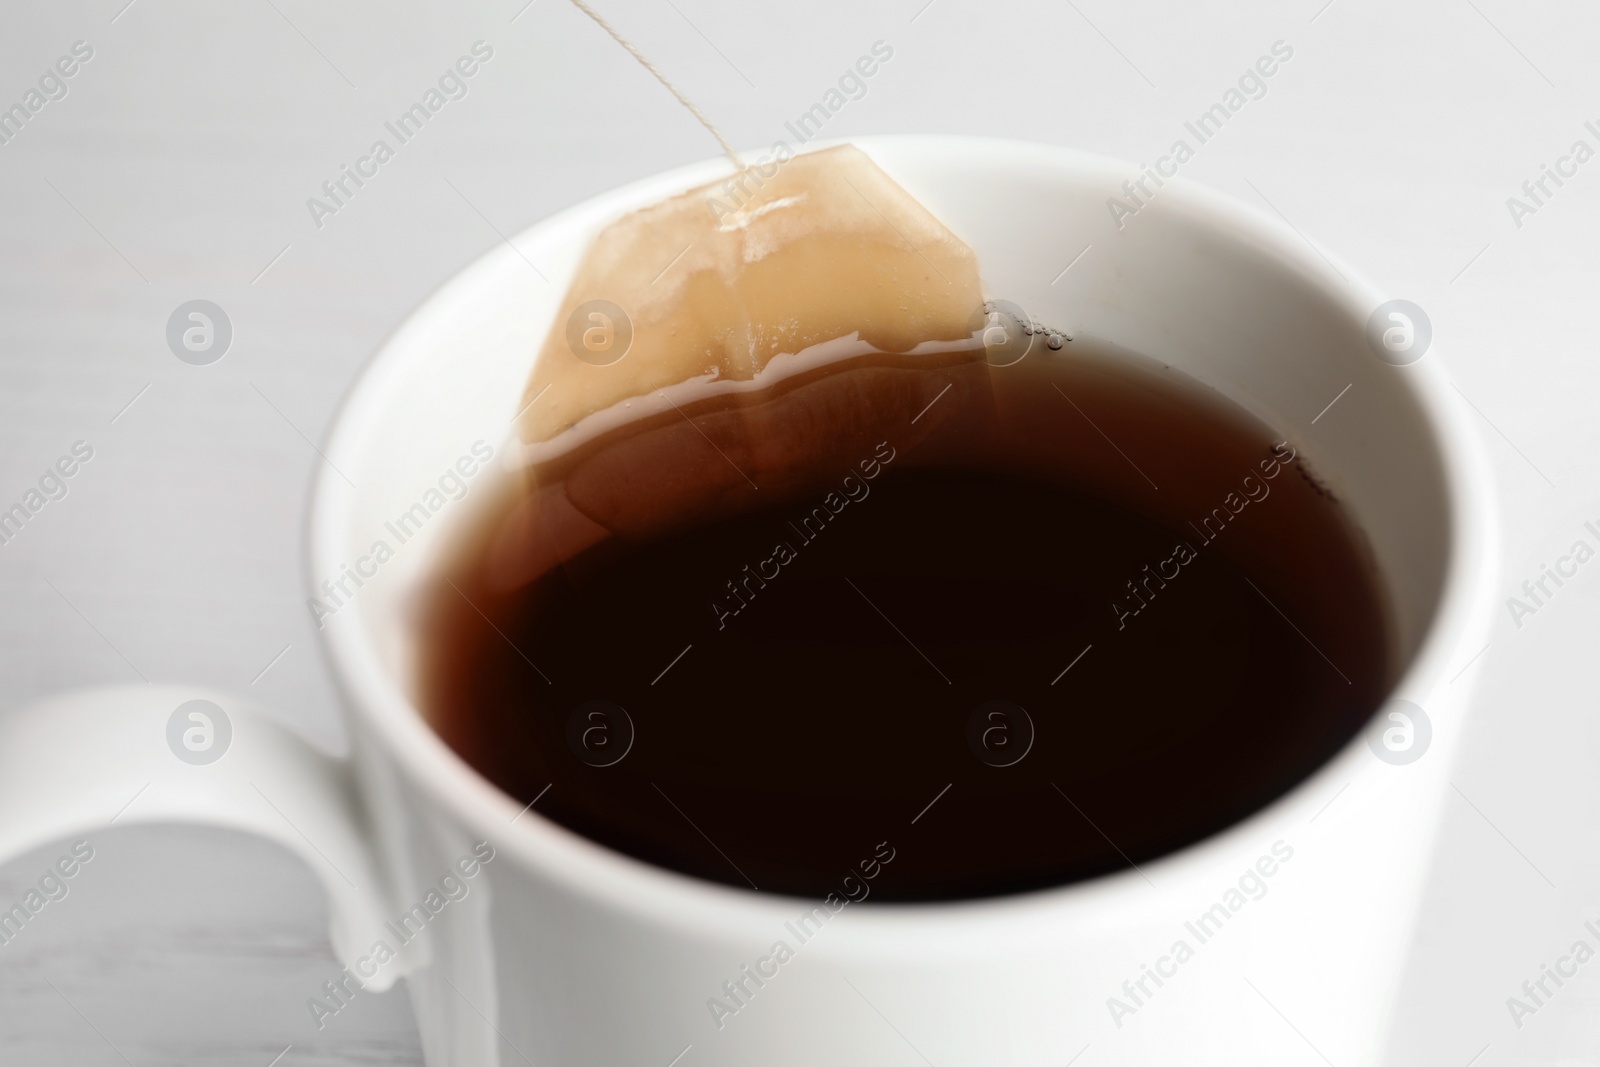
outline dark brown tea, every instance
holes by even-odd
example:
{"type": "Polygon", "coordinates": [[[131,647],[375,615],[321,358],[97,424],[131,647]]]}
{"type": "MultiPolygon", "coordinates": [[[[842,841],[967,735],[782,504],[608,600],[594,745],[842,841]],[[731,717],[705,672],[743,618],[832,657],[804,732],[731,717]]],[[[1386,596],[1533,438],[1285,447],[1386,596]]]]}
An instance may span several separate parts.
{"type": "Polygon", "coordinates": [[[864,357],[794,375],[766,389],[724,392],[625,421],[561,453],[540,454],[472,525],[428,597],[422,700],[437,731],[474,767],[538,814],[619,851],[700,878],[777,893],[921,902],[1023,892],[1130,867],[1228,827],[1273,800],[1322,764],[1362,727],[1391,684],[1391,644],[1383,598],[1361,534],[1296,448],[1218,392],[1139,356],[1081,340],[1000,368],[978,351],[864,357]]]}

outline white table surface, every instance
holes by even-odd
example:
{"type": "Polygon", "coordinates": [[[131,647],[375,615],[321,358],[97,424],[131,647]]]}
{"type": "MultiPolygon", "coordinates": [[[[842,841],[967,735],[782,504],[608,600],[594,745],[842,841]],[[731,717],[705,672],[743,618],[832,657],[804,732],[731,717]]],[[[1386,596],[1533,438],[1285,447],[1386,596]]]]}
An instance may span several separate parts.
{"type": "MultiPolygon", "coordinates": [[[[0,106],[8,106],[78,39],[95,55],[0,154],[0,508],[9,507],[74,440],[89,441],[95,457],[0,555],[0,710],[75,685],[146,680],[206,683],[252,693],[321,744],[344,745],[336,699],[302,598],[303,516],[320,440],[340,398],[383,336],[429,291],[506,234],[599,191],[715,152],[715,146],[642,70],[563,0],[314,4],[303,0],[73,0],[0,12],[0,106]],[[304,203],[479,38],[495,50],[469,88],[319,230],[304,203]],[[221,304],[236,332],[227,357],[205,368],[179,362],[163,340],[168,314],[194,297],[221,304]]],[[[1599,13],[1572,0],[1297,1],[1214,3],[998,0],[764,2],[601,0],[601,7],[743,146],[766,146],[880,38],[895,54],[826,133],[943,132],[1035,139],[1149,162],[1280,38],[1295,56],[1183,173],[1280,215],[1431,314],[1437,358],[1477,409],[1502,498],[1505,597],[1600,518],[1600,365],[1592,326],[1600,268],[1600,159],[1589,163],[1518,229],[1505,199],[1600,123],[1599,13]]],[[[405,993],[364,996],[318,1033],[303,1003],[334,972],[324,903],[309,871],[272,845],[219,831],[132,827],[95,835],[96,858],[0,958],[0,1064],[270,1064],[421,1063],[405,993]]],[[[1574,1064],[1600,1061],[1600,962],[1588,965],[1519,1030],[1504,1003],[1600,916],[1600,733],[1595,712],[1600,568],[1587,568],[1520,630],[1502,610],[1489,647],[1393,1035],[1392,1064],[1574,1064]]],[[[0,867],[0,902],[16,899],[62,849],[54,845],[0,867]]],[[[1286,1028],[1276,1063],[1321,1064],[1310,1045],[1286,1028]]]]}

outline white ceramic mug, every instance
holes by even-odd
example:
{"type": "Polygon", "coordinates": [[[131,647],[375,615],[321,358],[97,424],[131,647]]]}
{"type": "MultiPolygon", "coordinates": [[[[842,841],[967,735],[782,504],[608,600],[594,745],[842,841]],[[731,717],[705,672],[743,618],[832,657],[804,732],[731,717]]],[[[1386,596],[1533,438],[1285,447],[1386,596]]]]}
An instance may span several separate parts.
{"type": "Polygon", "coordinates": [[[321,583],[343,581],[347,596],[323,622],[329,657],[350,712],[351,758],[330,760],[231,695],[154,685],[72,693],[0,719],[0,858],[110,822],[193,821],[255,831],[296,851],[326,882],[346,992],[407,978],[428,1063],[573,1065],[934,1064],[938,1067],[1087,1064],[1377,1063],[1451,759],[1472,677],[1457,677],[1487,628],[1494,522],[1484,464],[1434,354],[1402,367],[1376,357],[1365,336],[1382,294],[1283,224],[1197,186],[1173,180],[1119,230],[1106,206],[1136,167],[1055,148],[984,140],[916,136],[856,142],[977,252],[988,292],[1014,300],[1042,321],[1083,330],[1166,361],[1223,390],[1287,436],[1335,488],[1370,539],[1391,603],[1404,671],[1395,693],[1426,710],[1432,736],[1422,757],[1402,766],[1380,759],[1360,736],[1298,787],[1245,821],[1138,869],[1024,895],[925,905],[856,904],[796,926],[817,903],[700,881],[616,853],[552,823],[484,781],[429,730],[411,700],[411,591],[458,514],[429,495],[452,469],[470,487],[486,450],[502,454],[529,366],[590,236],[619,214],[724,175],[726,162],[709,162],[641,182],[560,213],[491,252],[435,293],[388,341],[355,386],[332,432],[309,526],[312,594],[332,609],[321,583]],[[199,698],[223,710],[199,719],[179,707],[199,698]],[[1317,416],[1339,394],[1337,417],[1317,416]]]}

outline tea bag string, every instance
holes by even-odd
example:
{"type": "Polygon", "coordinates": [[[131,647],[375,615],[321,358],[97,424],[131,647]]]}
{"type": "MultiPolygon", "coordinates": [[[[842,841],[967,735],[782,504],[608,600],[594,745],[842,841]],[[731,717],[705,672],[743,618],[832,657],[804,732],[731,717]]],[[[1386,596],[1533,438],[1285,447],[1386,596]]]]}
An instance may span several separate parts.
{"type": "Polygon", "coordinates": [[[679,90],[675,87],[657,67],[584,0],[570,0],[575,6],[593,20],[660,82],[704,127],[717,141],[724,152],[742,173],[747,167],[716,126],[679,90]]]}

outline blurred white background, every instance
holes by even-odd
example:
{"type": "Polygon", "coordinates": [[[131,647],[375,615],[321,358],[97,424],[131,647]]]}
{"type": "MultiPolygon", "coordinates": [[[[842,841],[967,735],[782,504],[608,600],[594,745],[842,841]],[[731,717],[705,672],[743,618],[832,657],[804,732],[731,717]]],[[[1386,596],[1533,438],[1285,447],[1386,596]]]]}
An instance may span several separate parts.
{"type": "MultiPolygon", "coordinates": [[[[305,603],[303,519],[320,443],[342,396],[383,337],[434,287],[506,235],[597,192],[716,152],[716,146],[649,76],[565,0],[314,4],[301,0],[72,0],[0,10],[0,109],[18,102],[80,40],[94,53],[0,150],[0,510],[18,501],[80,439],[95,455],[0,553],[0,711],[70,686],[149,679],[246,690],[321,744],[343,747],[338,705],[305,603]],[[305,204],[480,39],[494,50],[468,87],[319,229],[305,204]],[[192,298],[220,304],[234,327],[230,350],[209,367],[180,362],[164,339],[168,315],[192,298]]],[[[1198,4],[1096,0],[824,0],[804,5],[696,0],[598,0],[604,11],[742,147],[765,149],[879,39],[895,53],[825,134],[940,132],[1032,139],[1149,163],[1279,39],[1295,56],[1183,173],[1287,220],[1432,316],[1437,358],[1479,413],[1502,499],[1504,597],[1600,520],[1600,367],[1592,325],[1600,266],[1600,160],[1587,163],[1518,228],[1505,201],[1600,123],[1599,12],[1575,1],[1448,0],[1198,4]]],[[[97,834],[95,859],[0,958],[0,1063],[69,1065],[160,1064],[301,1065],[422,1062],[404,991],[363,996],[318,1032],[303,1002],[338,970],[326,941],[326,909],[309,871],[270,845],[215,831],[139,828],[97,834]]],[[[1505,1002],[1600,919],[1600,739],[1595,712],[1600,569],[1586,569],[1519,629],[1504,610],[1480,664],[1480,690],[1392,1040],[1392,1064],[1574,1064],[1600,1061],[1600,963],[1585,967],[1518,1028],[1505,1002]]],[[[16,900],[62,850],[56,845],[0,867],[0,902],[16,900]]],[[[1286,1030],[1280,1064],[1323,1062],[1286,1030]]]]}

